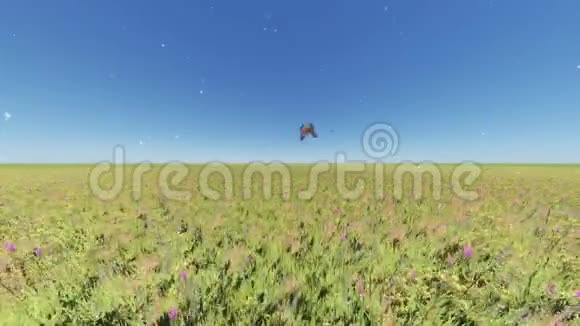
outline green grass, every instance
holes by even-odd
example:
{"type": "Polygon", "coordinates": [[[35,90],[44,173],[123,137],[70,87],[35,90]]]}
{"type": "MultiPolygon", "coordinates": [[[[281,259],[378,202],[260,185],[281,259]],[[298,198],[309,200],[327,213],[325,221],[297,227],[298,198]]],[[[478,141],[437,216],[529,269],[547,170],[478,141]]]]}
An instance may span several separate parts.
{"type": "MultiPolygon", "coordinates": [[[[347,176],[351,186],[359,177],[367,181],[366,193],[354,201],[340,198],[333,172],[320,175],[318,191],[312,200],[299,200],[296,194],[307,187],[309,165],[291,165],[293,199],[284,201],[277,186],[272,199],[264,200],[257,191],[251,200],[242,200],[241,180],[243,165],[233,165],[235,198],[215,201],[203,197],[196,185],[201,166],[192,164],[189,177],[175,188],[194,191],[190,201],[174,201],[162,198],[157,181],[160,167],[145,175],[144,197],[137,202],[131,198],[131,168],[127,169],[125,190],[112,202],[101,202],[90,194],[88,184],[89,166],[59,165],[4,165],[0,167],[0,241],[14,243],[16,252],[0,252],[0,325],[97,325],[190,324],[341,325],[345,324],[394,325],[490,325],[522,324],[541,325],[557,322],[578,323],[579,258],[580,214],[580,165],[485,165],[478,181],[469,188],[481,194],[479,200],[468,202],[455,197],[447,185],[454,165],[443,165],[442,200],[433,200],[427,187],[421,199],[413,199],[408,176],[405,197],[397,201],[391,196],[393,165],[385,166],[385,200],[376,200],[372,165],[367,165],[367,172],[347,176]],[[170,322],[167,312],[178,308],[178,318],[170,322]],[[474,256],[464,257],[463,247],[472,246],[474,256]],[[43,248],[42,258],[31,255],[34,247],[43,248]],[[182,271],[188,275],[184,282],[180,277],[182,271]]],[[[209,180],[213,187],[220,188],[221,180],[216,175],[209,180]]],[[[432,180],[424,178],[426,187],[432,180]]],[[[254,190],[261,190],[257,181],[254,190]]]]}

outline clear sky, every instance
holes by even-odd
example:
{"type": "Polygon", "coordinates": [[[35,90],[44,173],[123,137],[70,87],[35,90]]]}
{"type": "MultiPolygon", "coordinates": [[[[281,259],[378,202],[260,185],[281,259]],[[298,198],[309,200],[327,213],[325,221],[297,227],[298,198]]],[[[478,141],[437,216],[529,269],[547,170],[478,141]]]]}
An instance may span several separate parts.
{"type": "Polygon", "coordinates": [[[116,143],[125,146],[128,161],[226,161],[281,160],[289,162],[333,160],[335,152],[344,151],[349,159],[367,159],[361,148],[361,136],[367,126],[383,120],[399,132],[398,154],[391,160],[410,160],[500,162],[580,162],[580,0],[537,1],[531,0],[443,0],[439,1],[399,0],[285,0],[93,1],[0,1],[0,160],[7,162],[93,162],[110,159],[116,143]],[[320,137],[299,142],[299,127],[302,122],[314,122],[320,137]]]}

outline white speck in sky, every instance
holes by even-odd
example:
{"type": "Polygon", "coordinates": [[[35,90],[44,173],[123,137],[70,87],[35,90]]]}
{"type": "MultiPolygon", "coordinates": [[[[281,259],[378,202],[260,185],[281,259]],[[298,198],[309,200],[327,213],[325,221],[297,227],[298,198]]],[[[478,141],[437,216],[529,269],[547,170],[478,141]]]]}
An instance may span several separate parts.
{"type": "Polygon", "coordinates": [[[166,47],[166,45],[167,44],[163,43],[162,42],[161,47],[166,47]]]}
{"type": "Polygon", "coordinates": [[[263,30],[266,31],[269,29],[266,27],[264,27],[263,30]]]}
{"type": "Polygon", "coordinates": [[[140,140],[139,143],[139,145],[143,146],[144,145],[144,141],[140,140]]]}
{"type": "Polygon", "coordinates": [[[274,30],[274,33],[277,33],[278,29],[276,28],[274,28],[273,32],[274,30]]]}
{"type": "Polygon", "coordinates": [[[174,137],[176,140],[180,138],[180,136],[179,135],[175,135],[174,137]]]}
{"type": "Polygon", "coordinates": [[[6,121],[11,120],[9,119],[13,116],[8,112],[4,112],[4,120],[6,121]]]}
{"type": "Polygon", "coordinates": [[[389,8],[389,6],[387,5],[385,6],[384,7],[384,11],[387,12],[389,8]]]}
{"type": "Polygon", "coordinates": [[[202,96],[204,94],[204,90],[200,90],[199,92],[202,96]]]}
{"type": "Polygon", "coordinates": [[[481,136],[485,136],[486,134],[486,132],[481,132],[481,136]]]}
{"type": "Polygon", "coordinates": [[[580,69],[580,65],[579,65],[575,68],[580,69]]]}

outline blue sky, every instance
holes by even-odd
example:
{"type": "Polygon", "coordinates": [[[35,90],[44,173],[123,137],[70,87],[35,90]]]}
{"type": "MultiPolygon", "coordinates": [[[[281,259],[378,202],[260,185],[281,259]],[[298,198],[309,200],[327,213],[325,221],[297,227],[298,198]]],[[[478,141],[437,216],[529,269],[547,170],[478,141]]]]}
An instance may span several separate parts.
{"type": "Polygon", "coordinates": [[[398,153],[392,160],[472,161],[483,162],[580,162],[580,2],[576,0],[544,1],[522,0],[504,1],[334,0],[254,1],[214,0],[192,1],[40,1],[23,0],[0,2],[0,112],[10,113],[0,121],[0,160],[7,162],[93,162],[110,159],[115,144],[124,145],[128,161],[226,161],[281,160],[289,162],[333,160],[336,152],[345,152],[350,160],[368,159],[361,149],[361,136],[367,126],[384,120],[396,129],[399,136],[398,153]],[[309,120],[318,128],[319,138],[299,142],[298,127],[309,120]]]}

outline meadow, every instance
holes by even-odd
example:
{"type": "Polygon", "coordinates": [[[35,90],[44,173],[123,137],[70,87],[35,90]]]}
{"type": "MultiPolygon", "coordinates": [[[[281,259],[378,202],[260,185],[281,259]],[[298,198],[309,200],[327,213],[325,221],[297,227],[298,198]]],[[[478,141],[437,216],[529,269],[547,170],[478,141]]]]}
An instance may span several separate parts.
{"type": "MultiPolygon", "coordinates": [[[[448,184],[453,165],[442,165],[442,195],[438,201],[431,194],[432,179],[425,177],[422,198],[412,197],[412,176],[405,178],[406,190],[404,198],[392,197],[394,164],[385,166],[384,200],[376,199],[372,165],[363,173],[348,175],[349,186],[360,178],[368,183],[367,191],[359,198],[350,201],[339,196],[334,173],[321,174],[318,189],[312,199],[299,199],[296,194],[309,183],[309,165],[291,165],[292,187],[290,200],[282,199],[281,178],[274,178],[273,198],[265,199],[260,193],[260,178],[255,178],[253,198],[242,199],[241,180],[243,166],[231,166],[235,173],[234,198],[212,200],[201,195],[197,179],[202,166],[189,165],[190,175],[174,188],[191,190],[194,196],[186,201],[166,199],[159,190],[159,166],[144,176],[142,198],[134,200],[130,173],[125,174],[126,183],[120,196],[106,203],[94,197],[88,186],[89,165],[1,165],[0,170],[0,325],[434,325],[578,325],[580,310],[580,165],[485,165],[479,179],[468,188],[480,194],[477,200],[467,201],[455,196],[448,184]]],[[[209,179],[213,189],[224,188],[219,175],[209,179]]]]}

